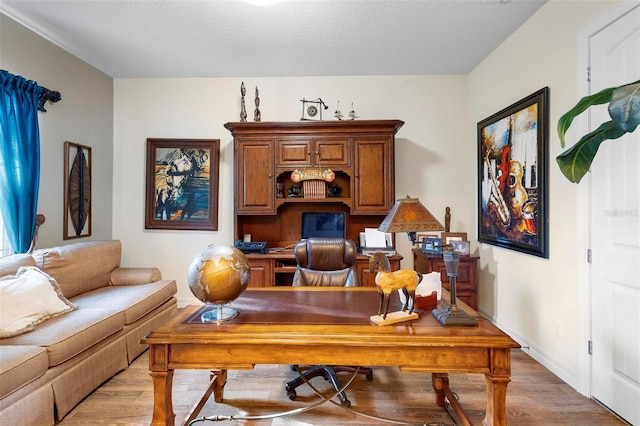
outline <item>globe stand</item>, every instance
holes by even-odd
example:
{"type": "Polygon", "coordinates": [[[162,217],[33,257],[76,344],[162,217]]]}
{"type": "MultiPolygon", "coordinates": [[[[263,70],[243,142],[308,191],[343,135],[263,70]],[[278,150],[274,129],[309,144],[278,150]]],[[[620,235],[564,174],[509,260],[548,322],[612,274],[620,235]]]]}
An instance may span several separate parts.
{"type": "Polygon", "coordinates": [[[214,306],[214,308],[205,312],[201,316],[201,321],[204,323],[219,323],[230,320],[234,318],[238,315],[238,311],[236,309],[220,304],[215,305],[207,303],[210,305],[214,306]]]}

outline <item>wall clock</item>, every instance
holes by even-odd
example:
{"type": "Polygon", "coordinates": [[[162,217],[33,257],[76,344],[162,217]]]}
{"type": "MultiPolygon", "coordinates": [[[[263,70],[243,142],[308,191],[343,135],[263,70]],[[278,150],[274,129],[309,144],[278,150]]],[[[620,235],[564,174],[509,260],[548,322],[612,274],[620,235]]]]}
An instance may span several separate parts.
{"type": "Polygon", "coordinates": [[[314,100],[307,100],[303,98],[301,101],[303,105],[302,114],[301,120],[309,120],[322,121],[322,109],[328,109],[328,106],[325,105],[321,98],[318,98],[314,100]]]}

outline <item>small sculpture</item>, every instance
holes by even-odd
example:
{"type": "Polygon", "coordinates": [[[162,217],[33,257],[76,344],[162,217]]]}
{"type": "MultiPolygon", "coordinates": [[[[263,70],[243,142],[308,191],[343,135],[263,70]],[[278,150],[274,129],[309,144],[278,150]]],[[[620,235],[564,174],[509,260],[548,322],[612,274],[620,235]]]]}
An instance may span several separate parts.
{"type": "Polygon", "coordinates": [[[259,108],[260,103],[259,94],[258,88],[256,86],[255,93],[255,102],[256,108],[254,112],[254,121],[256,122],[260,122],[261,120],[261,114],[259,108]]]}
{"type": "Polygon", "coordinates": [[[339,105],[339,100],[337,103],[337,107],[334,115],[338,120],[342,120],[343,116],[343,115],[340,110],[339,105]]]}
{"type": "Polygon", "coordinates": [[[342,196],[342,187],[338,185],[333,185],[335,186],[330,186],[328,187],[327,196],[331,198],[340,197],[342,196]]]}
{"type": "Polygon", "coordinates": [[[299,186],[292,186],[288,188],[288,197],[294,198],[301,197],[302,195],[302,187],[301,185],[299,186]]]}
{"type": "Polygon", "coordinates": [[[247,114],[245,106],[245,99],[246,91],[245,86],[243,81],[241,84],[241,106],[240,121],[242,122],[246,122],[247,120],[247,114]]]}
{"type": "Polygon", "coordinates": [[[348,114],[351,119],[352,120],[354,120],[359,117],[356,114],[356,113],[353,108],[353,103],[351,103],[351,109],[348,114]]]}
{"type": "Polygon", "coordinates": [[[450,232],[451,213],[450,207],[446,207],[445,212],[445,230],[446,232],[450,232]]]}
{"type": "Polygon", "coordinates": [[[415,293],[417,288],[423,277],[421,274],[413,270],[403,269],[391,272],[389,260],[386,255],[381,252],[377,252],[370,256],[369,265],[369,272],[373,273],[376,265],[379,265],[379,270],[375,277],[375,282],[380,294],[380,303],[378,313],[385,320],[388,313],[391,291],[400,290],[405,294],[405,302],[401,310],[404,312],[409,308],[409,314],[412,314],[416,304],[416,298],[415,293]]]}

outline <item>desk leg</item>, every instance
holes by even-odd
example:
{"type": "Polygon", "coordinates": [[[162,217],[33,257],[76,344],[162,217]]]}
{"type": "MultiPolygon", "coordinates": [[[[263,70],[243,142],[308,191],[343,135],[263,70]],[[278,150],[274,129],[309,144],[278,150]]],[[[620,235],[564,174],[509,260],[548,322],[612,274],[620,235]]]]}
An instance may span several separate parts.
{"type": "Polygon", "coordinates": [[[153,417],[151,423],[154,426],[174,426],[175,422],[175,416],[172,405],[172,386],[174,370],[168,368],[168,354],[169,350],[168,345],[150,345],[149,350],[149,367],[154,389],[154,402],[153,417]]]}
{"type": "Polygon", "coordinates": [[[223,403],[223,395],[224,387],[227,381],[227,370],[221,370],[211,370],[211,374],[210,377],[214,395],[214,401],[217,403],[223,403]]]}
{"type": "Polygon", "coordinates": [[[510,381],[510,349],[494,349],[490,351],[491,363],[491,373],[485,375],[486,390],[487,396],[486,415],[482,425],[489,426],[507,426],[506,405],[506,400],[507,386],[510,381]]]}
{"type": "Polygon", "coordinates": [[[449,378],[447,373],[431,373],[432,382],[432,386],[436,393],[436,404],[440,407],[445,407],[445,389],[449,387],[449,378]]]}

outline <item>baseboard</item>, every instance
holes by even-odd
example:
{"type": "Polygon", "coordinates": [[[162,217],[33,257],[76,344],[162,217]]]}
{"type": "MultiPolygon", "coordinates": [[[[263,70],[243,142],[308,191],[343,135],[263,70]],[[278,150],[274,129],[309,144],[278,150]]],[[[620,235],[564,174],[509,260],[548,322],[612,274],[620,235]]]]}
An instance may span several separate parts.
{"type": "Polygon", "coordinates": [[[506,333],[522,346],[522,350],[578,392],[584,395],[580,390],[579,382],[576,370],[561,362],[535,345],[530,343],[527,339],[503,324],[497,319],[481,309],[477,311],[506,333]]]}
{"type": "Polygon", "coordinates": [[[197,299],[194,299],[193,297],[191,298],[177,298],[177,304],[179,309],[181,309],[187,306],[196,302],[197,302],[197,299]]]}

